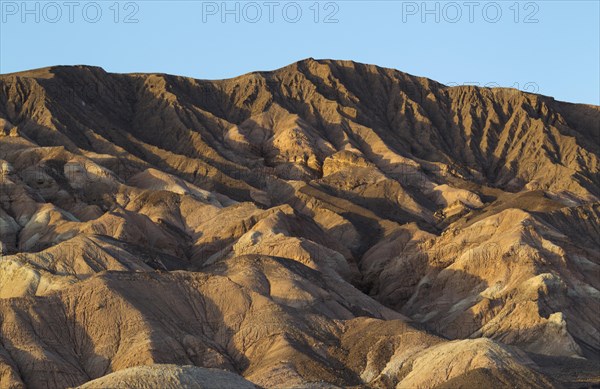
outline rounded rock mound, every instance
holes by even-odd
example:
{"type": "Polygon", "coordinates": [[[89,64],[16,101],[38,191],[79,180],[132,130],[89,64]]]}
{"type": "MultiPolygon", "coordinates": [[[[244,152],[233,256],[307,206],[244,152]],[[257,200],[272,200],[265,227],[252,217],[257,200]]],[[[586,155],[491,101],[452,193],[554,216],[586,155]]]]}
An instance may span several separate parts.
{"type": "Polygon", "coordinates": [[[234,388],[243,389],[256,389],[255,385],[238,375],[224,370],[185,365],[155,364],[157,365],[139,366],[119,371],[113,373],[88,382],[77,388],[79,389],[112,388],[126,388],[130,389],[157,388],[169,389],[173,388],[224,389],[234,388]]]}

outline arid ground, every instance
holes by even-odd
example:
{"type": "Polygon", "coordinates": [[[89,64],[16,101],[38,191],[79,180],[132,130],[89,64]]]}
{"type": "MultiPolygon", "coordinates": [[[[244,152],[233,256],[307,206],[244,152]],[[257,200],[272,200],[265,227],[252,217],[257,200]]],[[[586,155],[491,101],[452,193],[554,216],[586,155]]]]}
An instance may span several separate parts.
{"type": "Polygon", "coordinates": [[[63,66],[0,75],[0,388],[253,388],[583,388],[600,386],[600,106],[562,103],[549,97],[502,88],[452,87],[395,70],[351,62],[307,59],[272,72],[257,72],[226,80],[207,81],[162,74],[112,74],[91,66],[63,66]]]}

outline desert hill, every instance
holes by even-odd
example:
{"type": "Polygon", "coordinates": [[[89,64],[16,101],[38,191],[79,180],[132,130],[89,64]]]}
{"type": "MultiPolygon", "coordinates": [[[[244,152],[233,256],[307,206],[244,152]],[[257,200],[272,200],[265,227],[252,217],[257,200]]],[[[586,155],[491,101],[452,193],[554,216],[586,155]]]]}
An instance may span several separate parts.
{"type": "Polygon", "coordinates": [[[184,382],[193,386],[458,388],[462,387],[579,387],[600,382],[600,107],[560,102],[549,97],[502,88],[452,87],[395,70],[345,61],[307,59],[272,72],[257,72],[226,80],[201,80],[162,74],[114,74],[91,66],[59,66],[0,76],[0,387],[142,387],[146,381],[165,388],[184,382]]]}

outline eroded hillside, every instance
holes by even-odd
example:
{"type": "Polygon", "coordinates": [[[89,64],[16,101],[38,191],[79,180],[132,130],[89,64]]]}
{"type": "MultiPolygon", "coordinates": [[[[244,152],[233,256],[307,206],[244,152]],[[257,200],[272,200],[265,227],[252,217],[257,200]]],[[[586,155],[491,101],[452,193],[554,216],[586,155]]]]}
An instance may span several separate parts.
{"type": "Polygon", "coordinates": [[[272,387],[577,387],[600,382],[600,107],[562,103],[548,97],[501,88],[451,87],[393,70],[350,62],[308,59],[272,72],[256,72],[228,80],[210,81],[159,74],[112,74],[94,66],[56,67],[0,76],[0,387],[124,387],[153,386],[172,387],[177,383],[272,387]]]}

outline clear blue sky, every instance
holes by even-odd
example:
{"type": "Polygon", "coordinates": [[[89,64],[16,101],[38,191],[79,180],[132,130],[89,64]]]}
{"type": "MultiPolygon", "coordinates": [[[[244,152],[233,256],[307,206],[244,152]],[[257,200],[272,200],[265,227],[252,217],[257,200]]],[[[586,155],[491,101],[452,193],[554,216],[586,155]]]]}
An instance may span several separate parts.
{"type": "Polygon", "coordinates": [[[277,1],[278,5],[266,5],[266,1],[246,2],[226,2],[231,14],[223,14],[222,1],[121,1],[114,7],[115,1],[75,1],[76,5],[64,5],[69,0],[27,2],[28,14],[20,2],[2,0],[0,6],[0,74],[59,64],[86,64],[100,66],[110,72],[161,72],[207,79],[227,78],[255,70],[271,70],[307,57],[347,59],[389,67],[449,84],[475,83],[517,87],[552,96],[560,100],[600,105],[600,1],[520,1],[477,1],[475,5],[464,5],[468,1],[426,3],[429,14],[423,12],[422,1],[320,1],[314,6],[315,1],[277,1]]]}

